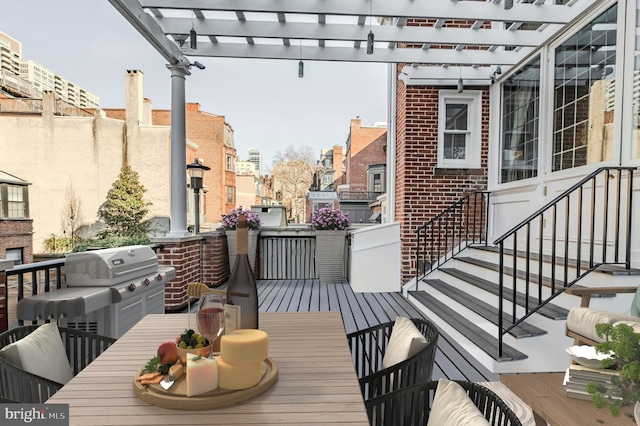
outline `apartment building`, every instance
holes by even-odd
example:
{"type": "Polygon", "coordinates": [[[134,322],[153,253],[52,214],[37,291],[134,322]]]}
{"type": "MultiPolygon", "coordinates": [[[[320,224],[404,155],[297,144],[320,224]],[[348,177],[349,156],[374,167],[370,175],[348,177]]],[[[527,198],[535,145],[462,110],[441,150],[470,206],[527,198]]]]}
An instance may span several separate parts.
{"type": "Polygon", "coordinates": [[[52,91],[57,93],[59,100],[80,108],[99,108],[99,97],[83,88],[59,75],[53,71],[33,60],[22,58],[22,47],[21,42],[0,31],[0,88],[14,96],[41,99],[44,91],[52,91]]]}

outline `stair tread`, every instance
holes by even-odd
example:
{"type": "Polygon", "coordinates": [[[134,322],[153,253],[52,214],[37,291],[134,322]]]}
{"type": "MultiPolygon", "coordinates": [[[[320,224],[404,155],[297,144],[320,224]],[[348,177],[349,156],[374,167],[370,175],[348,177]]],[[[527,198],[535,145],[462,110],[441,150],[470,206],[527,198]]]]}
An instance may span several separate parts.
{"type": "MultiPolygon", "coordinates": [[[[600,265],[595,271],[615,275],[640,275],[640,269],[634,268],[627,269],[621,265],[608,264],[604,265],[600,265]]],[[[499,247],[496,246],[474,245],[469,247],[474,249],[499,253],[499,247]]],[[[589,262],[584,260],[580,262],[582,270],[589,270],[589,262]]],[[[567,262],[569,266],[576,267],[577,263],[577,259],[569,258],[567,262]]],[[[556,257],[556,264],[565,265],[564,257],[556,257]]],[[[529,256],[532,260],[539,260],[539,253],[530,253],[529,256]]],[[[551,263],[551,255],[543,255],[543,261],[551,263]]],[[[517,252],[518,257],[526,257],[526,252],[519,250],[517,252]]],[[[504,253],[510,255],[514,254],[512,249],[504,248],[504,253]]]]}
{"type": "MultiPolygon", "coordinates": [[[[465,256],[457,257],[455,259],[487,269],[494,271],[499,272],[499,265],[492,262],[465,256]]],[[[530,282],[546,286],[547,287],[551,287],[551,280],[549,277],[543,276],[541,284],[537,274],[529,272],[529,279],[530,282]]],[[[504,272],[507,275],[513,276],[513,268],[505,265],[504,272]]],[[[517,270],[517,277],[521,279],[526,279],[526,272],[521,270],[517,270]]],[[[561,288],[563,285],[555,285],[556,290],[561,288]]],[[[563,280],[556,279],[556,283],[560,284],[563,280]]],[[[575,283],[573,287],[581,287],[575,283]]]]}
{"type": "MultiPolygon", "coordinates": [[[[499,295],[499,288],[498,284],[478,277],[472,274],[453,268],[442,268],[441,266],[440,271],[441,271],[462,280],[468,283],[497,296],[499,295]]],[[[538,310],[538,313],[548,318],[555,320],[566,320],[569,311],[552,303],[548,303],[538,310]]],[[[516,292],[516,301],[519,305],[524,307],[527,299],[525,294],[521,292],[516,292]]],[[[540,303],[537,298],[530,295],[528,299],[530,306],[536,306],[540,303]]],[[[513,302],[513,293],[507,292],[504,296],[506,301],[513,302]]]]}
{"type": "Polygon", "coordinates": [[[409,294],[441,318],[494,359],[498,361],[510,361],[526,359],[526,355],[510,346],[503,343],[503,353],[501,357],[498,357],[498,339],[490,335],[484,330],[479,327],[445,304],[437,300],[434,296],[430,295],[423,291],[410,291],[409,294]]]}
{"type": "MultiPolygon", "coordinates": [[[[425,279],[423,281],[457,302],[496,325],[498,325],[499,309],[470,295],[467,293],[439,279],[425,279]]],[[[546,334],[546,331],[533,325],[523,322],[508,332],[516,338],[532,337],[546,334]]],[[[513,323],[513,316],[505,312],[503,317],[507,327],[513,323]]]]}

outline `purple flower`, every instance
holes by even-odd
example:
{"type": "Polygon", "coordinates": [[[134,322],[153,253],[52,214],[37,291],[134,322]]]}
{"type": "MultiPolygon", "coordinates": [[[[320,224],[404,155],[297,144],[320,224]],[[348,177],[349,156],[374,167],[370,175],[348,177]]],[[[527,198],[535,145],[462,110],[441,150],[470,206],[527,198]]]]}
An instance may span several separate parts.
{"type": "Polygon", "coordinates": [[[259,229],[261,222],[260,216],[255,212],[249,209],[244,209],[240,206],[234,209],[228,214],[222,216],[222,225],[225,230],[234,230],[237,228],[238,218],[239,215],[244,214],[246,218],[247,222],[247,228],[251,230],[255,230],[259,229]]]}
{"type": "Polygon", "coordinates": [[[348,214],[337,209],[332,209],[325,207],[319,209],[313,213],[311,222],[313,229],[320,230],[344,230],[348,228],[350,224],[348,214]]]}

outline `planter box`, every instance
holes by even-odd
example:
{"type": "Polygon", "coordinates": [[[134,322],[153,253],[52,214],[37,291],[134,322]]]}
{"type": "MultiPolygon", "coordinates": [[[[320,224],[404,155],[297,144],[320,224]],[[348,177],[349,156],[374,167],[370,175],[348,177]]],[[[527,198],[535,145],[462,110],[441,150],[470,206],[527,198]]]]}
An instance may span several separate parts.
{"type": "Polygon", "coordinates": [[[340,283],[344,277],[344,265],[346,238],[347,230],[329,231],[322,231],[316,231],[316,252],[315,256],[316,264],[316,268],[321,282],[327,282],[340,283]]]}
{"type": "MultiPolygon", "coordinates": [[[[232,272],[235,264],[236,253],[237,247],[237,241],[236,230],[226,230],[225,233],[227,236],[227,243],[229,259],[230,272],[232,272]]],[[[255,271],[255,263],[257,244],[258,236],[260,232],[259,230],[248,230],[248,256],[251,268],[255,271]]]]}

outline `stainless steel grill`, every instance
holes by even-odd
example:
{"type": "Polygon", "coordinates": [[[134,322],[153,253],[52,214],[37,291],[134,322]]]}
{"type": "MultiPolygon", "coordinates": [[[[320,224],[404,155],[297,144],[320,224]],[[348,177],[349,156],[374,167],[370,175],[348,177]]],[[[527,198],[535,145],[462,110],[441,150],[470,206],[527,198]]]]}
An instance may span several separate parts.
{"type": "Polygon", "coordinates": [[[17,317],[21,320],[57,320],[60,325],[81,329],[116,338],[123,334],[148,313],[164,313],[164,285],[176,277],[175,267],[159,266],[157,257],[150,247],[141,245],[68,254],[65,260],[66,287],[53,291],[24,298],[18,302],[17,317]]]}

